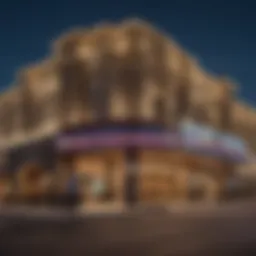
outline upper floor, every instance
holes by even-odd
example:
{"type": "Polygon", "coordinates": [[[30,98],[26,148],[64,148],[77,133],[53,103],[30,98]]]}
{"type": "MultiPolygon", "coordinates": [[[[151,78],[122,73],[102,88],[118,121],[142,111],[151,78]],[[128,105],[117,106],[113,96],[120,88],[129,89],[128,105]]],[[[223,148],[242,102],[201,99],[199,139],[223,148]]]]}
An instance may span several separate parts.
{"type": "Polygon", "coordinates": [[[153,121],[171,127],[184,118],[191,118],[198,122],[208,124],[223,130],[234,130],[234,126],[239,125],[235,118],[237,104],[234,97],[235,91],[235,86],[233,82],[225,78],[215,76],[205,71],[195,59],[163,33],[142,22],[132,20],[117,24],[105,24],[87,31],[83,29],[68,33],[56,41],[50,58],[37,64],[24,68],[18,73],[15,86],[0,96],[0,113],[1,119],[0,138],[4,145],[12,145],[57,132],[63,128],[101,120],[128,120],[153,121]]]}

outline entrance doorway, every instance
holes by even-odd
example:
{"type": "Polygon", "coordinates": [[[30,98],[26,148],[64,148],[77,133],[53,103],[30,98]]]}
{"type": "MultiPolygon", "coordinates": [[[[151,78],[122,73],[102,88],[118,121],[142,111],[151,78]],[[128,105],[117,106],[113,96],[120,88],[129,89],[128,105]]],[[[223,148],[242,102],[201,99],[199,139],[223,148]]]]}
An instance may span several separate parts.
{"type": "Polygon", "coordinates": [[[44,179],[46,174],[44,169],[39,165],[35,163],[25,163],[20,169],[17,174],[17,189],[19,200],[20,201],[24,203],[33,204],[37,204],[42,203],[43,200],[46,193],[47,189],[46,185],[44,183],[44,179]]]}
{"type": "Polygon", "coordinates": [[[82,191],[84,199],[83,202],[86,205],[103,205],[109,204],[116,203],[123,200],[123,187],[124,189],[123,178],[124,173],[123,170],[123,152],[115,151],[111,152],[101,151],[95,152],[87,152],[76,155],[74,162],[75,170],[80,178],[82,183],[82,191]]]}

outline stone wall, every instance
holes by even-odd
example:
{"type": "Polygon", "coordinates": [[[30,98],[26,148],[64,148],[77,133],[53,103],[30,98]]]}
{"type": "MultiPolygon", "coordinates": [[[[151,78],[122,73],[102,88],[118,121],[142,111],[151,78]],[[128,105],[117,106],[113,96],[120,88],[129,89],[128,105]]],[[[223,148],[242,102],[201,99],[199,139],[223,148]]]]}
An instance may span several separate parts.
{"type": "Polygon", "coordinates": [[[2,115],[2,122],[0,136],[5,142],[11,146],[13,144],[19,144],[31,139],[36,139],[53,132],[58,128],[59,118],[58,107],[59,109],[58,96],[59,84],[51,62],[47,61],[31,67],[21,70],[17,79],[17,84],[8,91],[2,94],[0,101],[0,115],[2,115]]]}
{"type": "Polygon", "coordinates": [[[110,24],[105,24],[88,31],[80,30],[68,33],[59,39],[55,45],[54,55],[57,60],[57,72],[60,78],[61,90],[61,98],[65,98],[63,102],[64,118],[67,118],[66,125],[75,125],[82,122],[91,122],[96,119],[103,118],[118,120],[132,118],[143,120],[159,121],[172,124],[185,115],[213,125],[220,126],[222,112],[220,105],[224,102],[225,86],[221,78],[216,77],[204,71],[196,60],[165,35],[143,22],[131,20],[118,25],[110,24]],[[181,87],[187,92],[180,95],[179,91],[181,87]]]}
{"type": "Polygon", "coordinates": [[[0,100],[0,115],[1,121],[0,134],[1,146],[4,147],[12,144],[19,140],[22,135],[21,133],[22,129],[22,118],[20,106],[21,102],[21,98],[20,89],[16,87],[11,87],[10,89],[1,95],[0,100]]]}
{"type": "Polygon", "coordinates": [[[255,151],[256,149],[256,140],[255,136],[256,122],[256,111],[253,107],[239,101],[234,104],[233,112],[234,118],[233,116],[234,128],[235,133],[241,136],[246,140],[253,151],[255,151]]]}
{"type": "MultiPolygon", "coordinates": [[[[253,110],[235,102],[232,81],[211,74],[203,69],[195,58],[188,53],[163,33],[144,22],[136,20],[131,20],[116,24],[103,24],[87,30],[81,29],[72,31],[60,37],[55,43],[49,59],[21,70],[17,80],[17,85],[20,99],[17,103],[22,110],[26,106],[21,120],[23,124],[24,136],[28,138],[35,138],[58,131],[59,127],[71,126],[103,119],[116,120],[134,118],[141,120],[162,122],[171,125],[181,119],[188,116],[198,121],[212,125],[220,129],[233,130],[239,134],[253,134],[255,115],[253,110]],[[29,123],[26,129],[26,121],[31,121],[32,113],[37,120],[34,125],[29,123]]],[[[3,128],[8,124],[7,108],[1,107],[3,128]]],[[[5,103],[5,99],[10,92],[6,92],[1,96],[0,101],[2,107],[5,103]]],[[[20,126],[15,124],[15,129],[20,126]]]]}

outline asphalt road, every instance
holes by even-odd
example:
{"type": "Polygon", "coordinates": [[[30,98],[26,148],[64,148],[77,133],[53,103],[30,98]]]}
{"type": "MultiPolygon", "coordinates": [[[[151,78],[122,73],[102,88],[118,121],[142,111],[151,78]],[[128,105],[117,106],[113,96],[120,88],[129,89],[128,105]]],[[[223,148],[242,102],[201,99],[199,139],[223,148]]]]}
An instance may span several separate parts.
{"type": "Polygon", "coordinates": [[[229,205],[214,209],[186,210],[174,213],[160,209],[137,209],[129,212],[95,215],[84,215],[67,212],[50,212],[43,214],[30,214],[30,212],[13,214],[3,211],[0,216],[0,255],[8,256],[23,255],[71,256],[90,255],[106,255],[139,256],[143,255],[152,256],[168,256],[202,255],[206,256],[224,255],[256,255],[256,202],[253,201],[229,205]]]}

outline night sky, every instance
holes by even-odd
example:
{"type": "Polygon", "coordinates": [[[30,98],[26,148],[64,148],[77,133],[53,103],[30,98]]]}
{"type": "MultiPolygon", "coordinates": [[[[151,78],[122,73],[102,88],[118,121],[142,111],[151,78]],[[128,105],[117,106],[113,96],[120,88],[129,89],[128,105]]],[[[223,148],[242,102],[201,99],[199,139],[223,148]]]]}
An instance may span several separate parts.
{"type": "Polygon", "coordinates": [[[1,73],[0,88],[5,90],[14,80],[16,71],[20,67],[41,59],[49,54],[51,40],[55,38],[66,30],[78,26],[89,26],[97,22],[107,20],[118,20],[129,17],[139,17],[151,22],[168,33],[185,48],[198,58],[203,66],[212,72],[233,77],[240,85],[241,89],[239,93],[242,99],[256,106],[256,89],[255,85],[256,65],[256,5],[255,1],[208,0],[148,1],[123,0],[110,1],[106,0],[82,1],[73,0],[51,1],[23,1],[3,0],[0,6],[0,30],[1,34],[0,41],[0,59],[1,73]]]}

